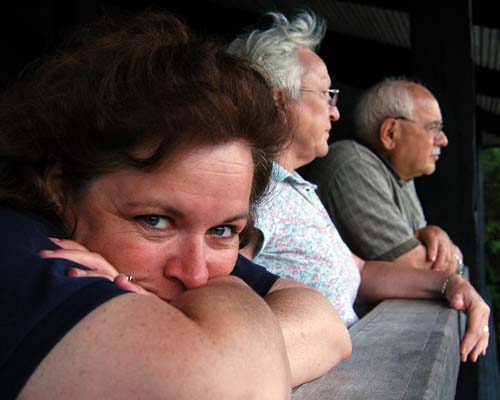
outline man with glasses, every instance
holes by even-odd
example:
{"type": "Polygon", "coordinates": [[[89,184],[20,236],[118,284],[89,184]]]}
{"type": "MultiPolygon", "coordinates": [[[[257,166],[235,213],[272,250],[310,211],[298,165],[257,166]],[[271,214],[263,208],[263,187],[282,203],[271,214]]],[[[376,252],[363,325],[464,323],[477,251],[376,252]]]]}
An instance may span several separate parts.
{"type": "Polygon", "coordinates": [[[308,178],[319,185],[318,193],[343,238],[354,253],[367,260],[399,261],[401,265],[419,268],[440,270],[453,272],[462,268],[462,254],[443,230],[436,226],[427,225],[413,182],[414,177],[432,174],[435,170],[442,148],[447,146],[448,140],[443,130],[442,116],[438,102],[429,90],[419,83],[402,78],[388,78],[368,89],[360,98],[354,110],[355,140],[343,140],[332,144],[328,156],[318,160],[308,169],[308,178]]]}

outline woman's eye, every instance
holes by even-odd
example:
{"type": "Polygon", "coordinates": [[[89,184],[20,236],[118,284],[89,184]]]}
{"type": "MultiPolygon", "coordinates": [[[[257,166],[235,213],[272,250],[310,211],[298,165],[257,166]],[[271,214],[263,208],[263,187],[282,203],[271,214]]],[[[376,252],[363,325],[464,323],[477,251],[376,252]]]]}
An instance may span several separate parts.
{"type": "Polygon", "coordinates": [[[170,224],[169,220],[167,218],[156,215],[147,215],[143,216],[137,217],[138,220],[149,227],[157,229],[166,229],[170,224]]]}
{"type": "Polygon", "coordinates": [[[231,227],[227,226],[216,226],[218,227],[211,228],[209,232],[213,235],[219,236],[222,237],[230,237],[235,233],[233,229],[231,227]]]}

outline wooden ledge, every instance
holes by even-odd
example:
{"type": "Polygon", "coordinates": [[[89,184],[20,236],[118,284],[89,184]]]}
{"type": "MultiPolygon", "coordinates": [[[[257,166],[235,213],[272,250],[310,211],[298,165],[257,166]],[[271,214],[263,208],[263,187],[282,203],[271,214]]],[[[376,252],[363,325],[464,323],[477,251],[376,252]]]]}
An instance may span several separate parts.
{"type": "Polygon", "coordinates": [[[460,362],[459,357],[459,344],[460,332],[463,328],[463,316],[440,301],[391,299],[382,302],[350,328],[353,350],[351,357],[319,379],[296,388],[292,396],[292,400],[326,400],[339,399],[366,400],[454,399],[460,362]]]}

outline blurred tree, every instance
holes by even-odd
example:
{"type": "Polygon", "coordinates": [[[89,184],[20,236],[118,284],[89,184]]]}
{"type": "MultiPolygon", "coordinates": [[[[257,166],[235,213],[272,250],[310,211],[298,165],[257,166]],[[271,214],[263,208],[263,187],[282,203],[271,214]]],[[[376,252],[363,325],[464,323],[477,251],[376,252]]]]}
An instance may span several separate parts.
{"type": "Polygon", "coordinates": [[[493,313],[496,323],[495,327],[497,335],[497,348],[500,348],[500,148],[490,148],[484,150],[483,157],[483,161],[485,188],[485,198],[486,220],[485,222],[487,278],[487,284],[492,296],[493,302],[493,313]]]}

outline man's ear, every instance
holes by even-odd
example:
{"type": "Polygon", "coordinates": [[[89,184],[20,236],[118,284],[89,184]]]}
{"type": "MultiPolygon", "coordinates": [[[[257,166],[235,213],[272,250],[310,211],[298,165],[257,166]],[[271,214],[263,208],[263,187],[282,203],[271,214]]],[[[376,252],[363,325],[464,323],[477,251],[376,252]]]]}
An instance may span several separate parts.
{"type": "Polygon", "coordinates": [[[379,130],[379,134],[380,142],[382,146],[385,150],[393,150],[396,145],[397,138],[399,134],[399,125],[396,119],[392,118],[386,118],[380,126],[379,130]]]}

